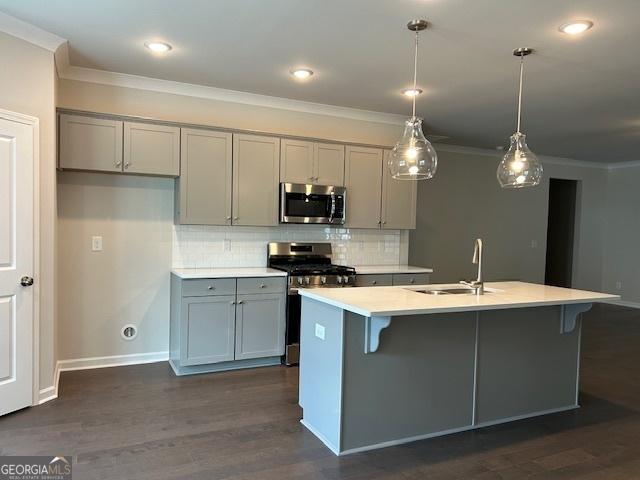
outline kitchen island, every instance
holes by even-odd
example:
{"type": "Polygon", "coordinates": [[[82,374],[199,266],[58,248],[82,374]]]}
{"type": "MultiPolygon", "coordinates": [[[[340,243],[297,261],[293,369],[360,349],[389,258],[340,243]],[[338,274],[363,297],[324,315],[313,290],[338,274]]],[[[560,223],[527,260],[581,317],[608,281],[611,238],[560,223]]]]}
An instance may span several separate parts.
{"type": "Polygon", "coordinates": [[[302,311],[299,403],[303,409],[302,423],[336,454],[348,454],[560,411],[578,408],[578,397],[581,314],[591,308],[592,303],[613,300],[619,296],[519,282],[485,283],[485,295],[456,292],[460,285],[438,285],[329,289],[301,289],[302,311]]]}

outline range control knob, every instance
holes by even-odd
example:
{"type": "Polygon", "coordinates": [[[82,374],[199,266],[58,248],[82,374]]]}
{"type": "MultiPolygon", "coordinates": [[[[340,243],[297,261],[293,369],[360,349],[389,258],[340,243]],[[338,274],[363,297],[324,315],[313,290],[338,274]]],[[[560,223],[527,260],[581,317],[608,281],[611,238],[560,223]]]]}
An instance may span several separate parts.
{"type": "Polygon", "coordinates": [[[304,281],[303,277],[297,277],[297,281],[299,285],[303,285],[304,281]]]}
{"type": "Polygon", "coordinates": [[[326,276],[322,276],[320,279],[320,283],[323,285],[326,284],[327,280],[326,276]]]}
{"type": "Polygon", "coordinates": [[[351,279],[347,276],[344,276],[343,278],[343,282],[344,284],[348,284],[350,280],[351,279]]]}
{"type": "Polygon", "coordinates": [[[342,284],[342,276],[338,275],[336,278],[338,284],[342,284]]]}
{"type": "Polygon", "coordinates": [[[304,277],[304,281],[306,285],[309,285],[310,283],[310,277],[306,276],[308,277],[304,277]]]}

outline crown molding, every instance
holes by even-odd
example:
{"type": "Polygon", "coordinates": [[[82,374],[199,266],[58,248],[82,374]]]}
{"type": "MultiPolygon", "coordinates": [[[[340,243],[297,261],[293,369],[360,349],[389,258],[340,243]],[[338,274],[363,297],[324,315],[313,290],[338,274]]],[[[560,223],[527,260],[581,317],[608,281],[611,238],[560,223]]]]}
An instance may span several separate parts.
{"type": "Polygon", "coordinates": [[[316,103],[244,92],[219,88],[114,72],[93,69],[65,64],[65,57],[61,55],[58,75],[64,79],[158,92],[243,104],[322,115],[393,125],[403,125],[406,120],[406,116],[316,103]]]}
{"type": "Polygon", "coordinates": [[[0,11],[0,31],[33,44],[54,53],[60,45],[66,43],[65,39],[33,25],[18,19],[0,11]]]}
{"type": "Polygon", "coordinates": [[[640,167],[640,161],[625,161],[623,162],[616,162],[608,164],[608,168],[609,170],[613,170],[629,168],[640,167]]]}
{"type": "MultiPolygon", "coordinates": [[[[619,165],[617,164],[610,164],[602,162],[592,162],[568,158],[542,155],[538,155],[539,160],[544,164],[573,167],[590,168],[607,170],[611,169],[611,165],[619,165]]],[[[438,151],[456,153],[477,155],[489,157],[495,159],[499,159],[503,156],[505,152],[495,150],[449,144],[436,143],[434,146],[438,151]]],[[[640,166],[640,162],[623,162],[619,168],[623,168],[623,166],[640,166]],[[630,165],[634,163],[637,165],[630,165]]]]}

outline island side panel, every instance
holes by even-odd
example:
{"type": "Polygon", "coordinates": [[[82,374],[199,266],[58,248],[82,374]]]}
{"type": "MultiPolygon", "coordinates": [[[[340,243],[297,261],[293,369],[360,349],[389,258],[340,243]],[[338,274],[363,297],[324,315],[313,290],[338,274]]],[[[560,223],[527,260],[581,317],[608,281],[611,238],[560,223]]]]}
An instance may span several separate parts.
{"type": "Polygon", "coordinates": [[[572,332],[560,334],[560,306],[549,306],[480,312],[478,339],[477,424],[489,423],[551,411],[576,407],[576,392],[578,377],[580,330],[580,320],[572,332]]]}
{"type": "Polygon", "coordinates": [[[335,453],[339,453],[341,432],[340,427],[342,384],[343,342],[343,310],[303,296],[301,313],[299,403],[303,409],[303,424],[315,434],[335,453]]]}
{"type": "Polygon", "coordinates": [[[431,435],[468,428],[472,425],[474,378],[476,312],[403,316],[392,317],[390,326],[382,331],[378,351],[364,354],[365,317],[347,311],[345,319],[344,381],[342,451],[378,446],[389,442],[397,443],[431,435]]]}

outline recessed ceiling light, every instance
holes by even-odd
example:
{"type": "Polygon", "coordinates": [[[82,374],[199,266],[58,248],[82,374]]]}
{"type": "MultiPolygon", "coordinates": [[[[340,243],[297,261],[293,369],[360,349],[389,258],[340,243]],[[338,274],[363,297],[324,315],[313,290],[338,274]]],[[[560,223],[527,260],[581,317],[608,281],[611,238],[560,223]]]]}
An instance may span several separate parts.
{"type": "Polygon", "coordinates": [[[401,91],[402,94],[408,97],[413,97],[419,95],[423,93],[423,90],[419,88],[406,88],[401,91]]]}
{"type": "Polygon", "coordinates": [[[560,26],[559,29],[562,32],[571,35],[576,35],[582,33],[587,30],[593,27],[593,22],[586,20],[577,21],[566,23],[560,26]]]}
{"type": "Polygon", "coordinates": [[[302,80],[308,79],[310,77],[315,73],[312,70],[304,68],[305,69],[299,69],[291,70],[291,74],[296,78],[302,80]]]}
{"type": "Polygon", "coordinates": [[[172,48],[173,47],[169,44],[164,42],[145,42],[145,46],[150,50],[155,53],[165,53],[171,50],[172,48]]]}

